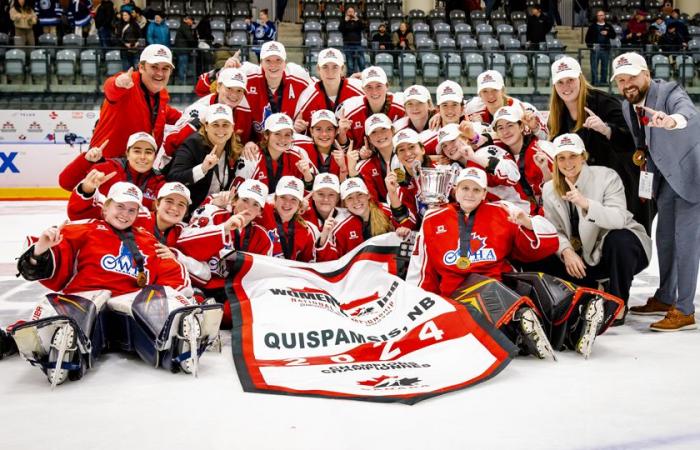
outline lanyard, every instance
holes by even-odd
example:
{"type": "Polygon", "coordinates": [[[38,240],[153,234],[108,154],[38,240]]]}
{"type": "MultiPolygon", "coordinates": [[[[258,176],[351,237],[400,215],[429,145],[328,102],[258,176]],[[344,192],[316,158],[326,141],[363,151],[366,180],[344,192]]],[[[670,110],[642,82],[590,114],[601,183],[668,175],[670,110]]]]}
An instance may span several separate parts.
{"type": "Polygon", "coordinates": [[[477,207],[468,215],[468,219],[465,221],[465,214],[458,210],[459,242],[459,254],[460,258],[465,258],[469,259],[469,255],[471,252],[471,236],[478,207],[477,207]]]}
{"type": "Polygon", "coordinates": [[[332,157],[329,153],[324,161],[322,152],[321,152],[314,144],[317,155],[317,162],[316,166],[319,173],[326,173],[330,171],[330,168],[332,157]]]}
{"type": "Polygon", "coordinates": [[[267,148],[263,147],[264,156],[267,172],[269,182],[268,184],[270,192],[275,192],[277,184],[282,175],[283,167],[283,159],[284,155],[280,155],[280,157],[277,161],[277,167],[275,172],[273,175],[273,163],[272,158],[267,148]]]}
{"type": "Polygon", "coordinates": [[[373,237],[371,233],[371,229],[370,222],[369,220],[366,222],[362,221],[362,230],[363,240],[367,240],[373,237]]]}
{"type": "Polygon", "coordinates": [[[284,84],[284,80],[282,79],[277,89],[274,93],[268,86],[267,90],[268,100],[270,107],[272,113],[280,113],[283,99],[284,84]]]}
{"type": "Polygon", "coordinates": [[[294,218],[289,222],[288,229],[288,233],[289,234],[285,233],[283,224],[279,215],[275,212],[274,214],[278,235],[282,249],[285,259],[293,259],[292,254],[294,246],[295,230],[295,224],[296,220],[294,218]]]}
{"type": "Polygon", "coordinates": [[[335,105],[339,103],[341,96],[342,91],[346,83],[346,78],[341,78],[341,79],[336,98],[336,102],[331,101],[330,97],[326,93],[325,87],[322,81],[319,81],[319,88],[324,97],[326,105],[326,109],[330,111],[335,111],[335,105]]]}
{"type": "Polygon", "coordinates": [[[154,105],[151,104],[151,96],[148,90],[142,81],[140,81],[140,85],[143,92],[145,96],[145,101],[150,113],[151,123],[151,134],[153,134],[153,130],[155,130],[155,126],[159,108],[160,98],[160,93],[158,93],[153,96],[154,100],[154,105]]]}
{"type": "Polygon", "coordinates": [[[569,202],[568,206],[569,208],[569,215],[571,230],[571,234],[572,238],[576,238],[580,237],[579,228],[579,216],[577,208],[574,204],[569,202]]]}
{"type": "MultiPolygon", "coordinates": [[[[135,184],[132,176],[128,167],[128,163],[126,158],[116,158],[120,163],[125,172],[127,180],[130,183],[135,184]]],[[[153,170],[149,171],[149,172],[138,186],[141,191],[144,192],[149,180],[154,174],[153,170]]]]}
{"type": "Polygon", "coordinates": [[[234,232],[235,245],[235,249],[239,251],[247,251],[249,246],[250,238],[252,233],[252,229],[250,224],[243,229],[244,235],[242,246],[241,243],[241,231],[237,229],[234,232]]]}
{"type": "Polygon", "coordinates": [[[520,154],[517,163],[520,175],[519,183],[524,192],[530,201],[534,203],[537,206],[539,206],[539,202],[534,193],[532,187],[526,179],[525,168],[526,153],[529,148],[529,145],[531,141],[529,135],[523,143],[524,150],[520,154]]]}
{"type": "Polygon", "coordinates": [[[158,241],[166,246],[167,236],[169,229],[164,232],[166,233],[161,233],[157,225],[157,220],[155,224],[154,222],[153,232],[154,230],[154,235],[158,240],[158,241]]]}
{"type": "MultiPolygon", "coordinates": [[[[228,167],[228,161],[225,160],[223,164],[223,173],[221,173],[221,167],[219,162],[215,167],[213,171],[216,178],[218,182],[220,187],[219,186],[220,191],[225,191],[228,187],[228,185],[231,180],[229,180],[230,171],[228,167]],[[221,180],[223,176],[223,181],[221,180]]],[[[221,155],[226,158],[227,154],[221,155]]]]}
{"type": "Polygon", "coordinates": [[[644,116],[644,110],[640,107],[635,109],[634,105],[629,104],[630,116],[632,120],[630,121],[632,125],[632,131],[634,135],[637,140],[637,147],[641,149],[647,150],[645,129],[644,126],[640,126],[641,121],[644,116]]]}
{"type": "Polygon", "coordinates": [[[146,278],[144,268],[145,258],[139,250],[134,237],[133,233],[130,228],[126,231],[114,229],[121,242],[126,246],[131,255],[133,260],[137,267],[137,285],[143,288],[146,284],[146,278]]]}

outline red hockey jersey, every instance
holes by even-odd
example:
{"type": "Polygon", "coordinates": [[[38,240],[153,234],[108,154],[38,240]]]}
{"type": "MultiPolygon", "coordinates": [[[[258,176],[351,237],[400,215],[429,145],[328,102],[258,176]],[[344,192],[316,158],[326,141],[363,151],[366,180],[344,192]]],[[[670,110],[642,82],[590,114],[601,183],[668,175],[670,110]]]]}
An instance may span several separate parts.
{"type": "Polygon", "coordinates": [[[282,223],[276,215],[273,204],[267,203],[263,211],[263,217],[259,222],[262,227],[266,229],[273,245],[272,256],[287,259],[304,262],[310,262],[315,260],[315,234],[309,224],[293,221],[296,223],[286,222],[282,223]],[[290,241],[291,247],[287,250],[289,257],[285,256],[285,250],[283,240],[286,242],[290,241]],[[282,230],[282,238],[280,238],[280,227],[282,230]]]}
{"type": "Polygon", "coordinates": [[[318,110],[325,109],[335,112],[350,98],[364,95],[360,80],[353,78],[343,78],[335,101],[331,100],[325,93],[322,87],[322,82],[318,81],[309,85],[302,93],[298,101],[293,119],[301,118],[306,122],[311,123],[311,117],[314,112],[318,110]]]}
{"type": "Polygon", "coordinates": [[[437,155],[438,131],[426,127],[421,133],[417,131],[415,127],[407,116],[394,121],[394,125],[395,133],[403,129],[408,128],[418,132],[419,136],[425,150],[425,154],[429,156],[437,155]]]}
{"type": "MultiPolygon", "coordinates": [[[[350,120],[352,124],[347,136],[353,143],[355,148],[360,148],[364,141],[365,135],[365,122],[368,117],[372,115],[367,98],[364,96],[353,97],[347,100],[343,105],[343,109],[346,119],[350,120]]],[[[403,104],[403,94],[395,94],[387,93],[386,100],[386,104],[388,104],[388,111],[385,113],[392,122],[405,117],[405,110],[403,104]]]]}

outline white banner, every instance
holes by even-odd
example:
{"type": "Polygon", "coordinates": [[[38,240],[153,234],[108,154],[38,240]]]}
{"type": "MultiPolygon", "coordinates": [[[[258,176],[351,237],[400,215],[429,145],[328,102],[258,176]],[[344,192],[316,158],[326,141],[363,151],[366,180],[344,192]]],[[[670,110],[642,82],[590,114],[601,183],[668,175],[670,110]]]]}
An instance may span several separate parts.
{"type": "Polygon", "coordinates": [[[233,353],[244,390],[367,400],[413,403],[434,395],[466,387],[495,375],[509,362],[513,347],[498,330],[484,321],[479,314],[460,304],[427,292],[396,277],[396,252],[401,241],[394,233],[372,239],[362,247],[338,261],[316,264],[306,264],[255,255],[239,254],[231,268],[236,273],[227,286],[233,317],[233,353]]]}

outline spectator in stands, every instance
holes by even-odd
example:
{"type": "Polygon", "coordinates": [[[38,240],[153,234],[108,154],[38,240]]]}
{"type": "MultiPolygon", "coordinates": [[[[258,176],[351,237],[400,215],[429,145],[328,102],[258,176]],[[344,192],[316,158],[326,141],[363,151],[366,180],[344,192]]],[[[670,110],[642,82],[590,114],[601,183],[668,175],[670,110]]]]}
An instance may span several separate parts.
{"type": "Polygon", "coordinates": [[[141,36],[141,35],[138,25],[129,12],[125,11],[121,11],[121,20],[117,26],[117,33],[121,46],[125,48],[122,55],[123,70],[128,70],[131,68],[135,67],[138,55],[138,42],[141,36]]]}
{"type": "Polygon", "coordinates": [[[4,33],[9,35],[12,34],[13,29],[13,25],[10,16],[11,0],[0,0],[0,33],[4,33]]]}
{"type": "Polygon", "coordinates": [[[687,44],[677,30],[677,22],[671,22],[667,27],[667,32],[660,37],[657,43],[660,50],[666,54],[672,54],[680,52],[687,47],[687,44]]]}
{"type": "Polygon", "coordinates": [[[656,27],[660,32],[659,36],[665,33],[667,28],[666,23],[664,19],[664,16],[660,15],[658,15],[655,20],[655,22],[651,25],[653,26],[655,25],[656,27]]]}
{"type": "Polygon", "coordinates": [[[277,15],[276,20],[282,23],[283,19],[284,13],[287,6],[288,0],[276,0],[276,7],[277,5],[276,12],[277,15]]]}
{"type": "Polygon", "coordinates": [[[131,12],[132,17],[138,26],[140,32],[141,38],[145,39],[147,31],[146,29],[148,25],[148,21],[144,15],[142,10],[138,7],[134,7],[134,8],[131,12]]]}
{"type": "Polygon", "coordinates": [[[341,21],[339,29],[343,36],[344,50],[346,57],[347,66],[349,74],[360,72],[365,68],[364,50],[362,46],[362,34],[365,27],[353,7],[348,7],[345,12],[345,15],[341,21]]]}
{"type": "Polygon", "coordinates": [[[392,47],[392,40],[391,36],[387,33],[387,29],[386,24],[382,23],[378,26],[378,30],[372,38],[372,46],[373,50],[390,50],[392,47]]]}
{"type": "Polygon", "coordinates": [[[410,30],[407,22],[402,21],[399,26],[398,30],[393,33],[392,39],[393,47],[398,50],[413,51],[415,50],[414,43],[414,38],[413,34],[410,30]]]}
{"type": "Polygon", "coordinates": [[[628,23],[624,41],[625,45],[632,47],[642,47],[645,43],[648,30],[647,24],[645,20],[645,13],[640,10],[636,12],[634,17],[628,23]]]}
{"type": "Polygon", "coordinates": [[[63,15],[63,10],[61,6],[60,0],[42,0],[36,2],[34,7],[38,17],[39,24],[42,28],[43,33],[48,33],[56,35],[57,30],[57,26],[61,23],[61,19],[63,15]]]}
{"type": "Polygon", "coordinates": [[[671,23],[675,23],[677,27],[677,31],[683,39],[684,42],[688,42],[690,37],[688,27],[680,16],[680,9],[674,9],[669,17],[666,21],[667,28],[671,23]]]}
{"type": "Polygon", "coordinates": [[[269,12],[266,8],[260,10],[257,22],[252,22],[251,19],[246,19],[247,29],[248,33],[250,33],[253,39],[253,49],[258,59],[260,56],[260,47],[266,42],[275,40],[277,35],[276,25],[269,17],[269,12]]]}
{"type": "Polygon", "coordinates": [[[545,9],[548,15],[556,25],[561,25],[562,22],[559,10],[558,0],[542,0],[543,9],[545,9]]]}
{"type": "Polygon", "coordinates": [[[530,13],[527,18],[527,25],[526,38],[528,47],[534,49],[538,49],[541,42],[546,42],[546,35],[551,31],[553,24],[551,18],[542,12],[542,8],[538,3],[530,7],[530,13]]]}
{"type": "Polygon", "coordinates": [[[669,16],[672,14],[673,10],[672,2],[667,1],[666,3],[665,1],[661,10],[661,14],[665,16],[669,16]]]}
{"type": "Polygon", "coordinates": [[[75,34],[86,37],[90,29],[92,20],[91,9],[92,11],[92,4],[91,0],[74,0],[69,3],[66,13],[68,21],[73,28],[75,34]]]}
{"type": "Polygon", "coordinates": [[[131,12],[136,6],[133,0],[122,0],[118,7],[115,4],[115,10],[116,12],[120,12],[125,10],[129,12],[131,12]]]}
{"type": "Polygon", "coordinates": [[[588,22],[587,16],[588,16],[589,3],[588,0],[578,0],[574,2],[574,14],[575,12],[574,21],[574,26],[585,26],[588,22]]]}
{"type": "Polygon", "coordinates": [[[112,46],[112,36],[114,23],[116,14],[112,0],[102,0],[98,6],[95,13],[95,24],[100,42],[101,47],[106,48],[112,46]]]}
{"type": "Polygon", "coordinates": [[[595,86],[608,83],[608,69],[610,54],[610,40],[616,38],[616,33],[612,25],[605,20],[605,12],[599,9],[596,13],[596,22],[590,25],[586,34],[585,41],[590,51],[592,79],[592,84],[595,86]]]}
{"type": "Polygon", "coordinates": [[[38,21],[36,13],[30,3],[30,0],[14,0],[14,1],[10,10],[10,17],[14,25],[15,31],[15,36],[22,37],[25,46],[35,46],[35,41],[33,27],[38,21]]]}
{"type": "Polygon", "coordinates": [[[485,7],[485,13],[487,17],[491,17],[490,16],[494,9],[498,9],[501,5],[501,0],[486,0],[484,1],[485,7]]]}
{"type": "Polygon", "coordinates": [[[187,15],[182,18],[180,26],[175,36],[174,46],[177,59],[177,64],[178,78],[181,83],[185,85],[188,64],[189,60],[189,56],[192,50],[198,47],[198,41],[194,27],[194,20],[192,16],[187,15]]]}
{"type": "Polygon", "coordinates": [[[154,15],[154,20],[148,25],[146,38],[147,44],[160,44],[169,47],[170,45],[170,31],[162,16],[162,13],[158,12],[154,15]]]}

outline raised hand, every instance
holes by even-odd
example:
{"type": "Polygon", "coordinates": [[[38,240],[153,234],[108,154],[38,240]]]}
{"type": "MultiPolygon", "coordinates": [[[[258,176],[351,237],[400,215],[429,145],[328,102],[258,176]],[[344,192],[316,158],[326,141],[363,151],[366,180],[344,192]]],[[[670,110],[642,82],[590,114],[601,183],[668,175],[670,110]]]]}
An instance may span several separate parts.
{"type": "Polygon", "coordinates": [[[439,130],[442,125],[442,122],[440,114],[436,114],[430,118],[429,123],[429,129],[433,131],[435,131],[439,130]]]}
{"type": "Polygon", "coordinates": [[[530,216],[523,210],[519,208],[515,207],[516,208],[509,208],[509,214],[508,219],[510,222],[531,230],[532,230],[532,222],[530,216]]]}
{"type": "Polygon", "coordinates": [[[240,54],[240,49],[235,52],[233,56],[229,57],[226,61],[224,65],[224,68],[239,68],[241,67],[240,54]]]}
{"type": "Polygon", "coordinates": [[[369,144],[367,137],[365,135],[364,140],[364,145],[360,148],[359,153],[360,158],[364,160],[364,159],[368,159],[372,155],[372,151],[369,144]]]}
{"type": "Polygon", "coordinates": [[[242,229],[253,219],[253,215],[249,210],[245,210],[240,213],[232,215],[224,224],[224,228],[226,232],[230,232],[237,229],[242,229]]]}
{"type": "Polygon", "coordinates": [[[346,136],[352,125],[352,121],[348,119],[345,115],[344,108],[341,108],[338,118],[338,133],[346,136]]]}
{"type": "Polygon", "coordinates": [[[220,208],[226,208],[232,199],[234,195],[231,191],[221,191],[221,192],[214,194],[210,203],[220,208]]]}
{"type": "Polygon", "coordinates": [[[202,169],[204,173],[206,173],[219,163],[220,156],[218,153],[218,145],[214,145],[211,152],[205,156],[205,158],[202,164],[202,169]]]}
{"type": "Polygon", "coordinates": [[[80,186],[83,193],[88,194],[92,194],[103,184],[112,178],[116,175],[116,171],[106,174],[96,169],[92,169],[88,174],[82,181],[80,186]]]}
{"type": "Polygon", "coordinates": [[[131,66],[127,72],[122,72],[115,80],[115,85],[120,88],[127,89],[133,88],[134,84],[132,76],[134,68],[131,66]]]}
{"type": "Polygon", "coordinates": [[[650,127],[655,127],[669,129],[674,129],[677,124],[675,120],[669,115],[661,111],[657,111],[643,105],[644,110],[651,115],[651,118],[648,125],[650,127]]]}
{"type": "Polygon", "coordinates": [[[43,231],[38,240],[34,245],[34,249],[33,252],[34,256],[38,256],[44,253],[51,248],[59,244],[63,239],[61,232],[64,226],[70,222],[67,220],[57,227],[52,227],[47,229],[43,231]]]}
{"type": "Polygon", "coordinates": [[[583,127],[591,129],[605,136],[609,139],[611,135],[611,128],[596,115],[592,110],[587,107],[583,107],[588,115],[588,116],[583,124],[583,127]]]}
{"type": "Polygon", "coordinates": [[[394,195],[398,195],[399,185],[398,179],[396,173],[390,170],[385,178],[385,183],[388,193],[394,195]]]}
{"type": "Polygon", "coordinates": [[[587,198],[581,194],[579,190],[575,186],[572,182],[565,178],[566,183],[569,185],[570,189],[566,194],[562,196],[563,199],[572,203],[584,210],[587,210],[589,206],[589,202],[587,198]]]}
{"type": "Polygon", "coordinates": [[[175,253],[167,246],[159,242],[155,244],[155,251],[157,256],[161,259],[177,259],[175,253]]]}
{"type": "Polygon", "coordinates": [[[298,133],[304,133],[308,127],[309,126],[309,122],[305,121],[300,115],[299,117],[297,117],[294,123],[294,130],[298,133]]]}
{"type": "Polygon", "coordinates": [[[258,145],[251,141],[246,143],[243,149],[242,154],[243,159],[250,161],[256,161],[260,152],[258,145]]]}
{"type": "Polygon", "coordinates": [[[334,227],[335,227],[336,223],[335,218],[329,217],[324,223],[319,240],[319,245],[321,246],[325,245],[330,234],[334,227]]]}
{"type": "Polygon", "coordinates": [[[109,139],[107,139],[98,147],[93,147],[88,150],[84,155],[85,159],[91,162],[95,163],[102,159],[103,150],[109,142],[109,139]]]}

